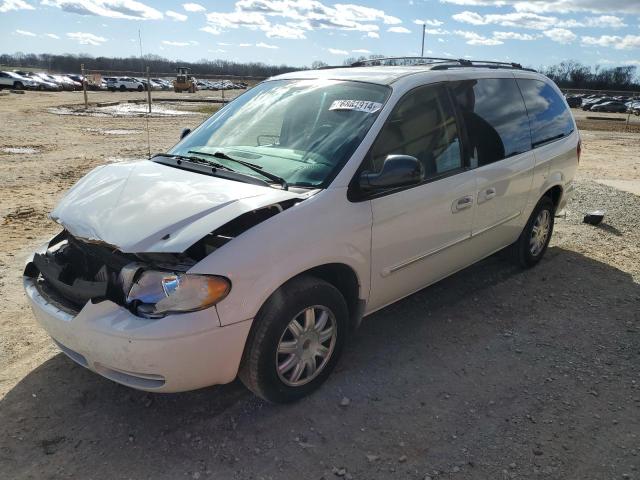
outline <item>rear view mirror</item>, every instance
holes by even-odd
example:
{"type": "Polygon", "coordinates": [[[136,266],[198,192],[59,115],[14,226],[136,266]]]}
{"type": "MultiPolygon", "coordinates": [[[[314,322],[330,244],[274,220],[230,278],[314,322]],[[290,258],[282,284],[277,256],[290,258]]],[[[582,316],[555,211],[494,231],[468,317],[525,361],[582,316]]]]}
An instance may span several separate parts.
{"type": "Polygon", "coordinates": [[[415,185],[421,183],[425,177],[424,170],[421,163],[414,157],[406,155],[388,155],[385,159],[384,163],[380,172],[376,173],[366,172],[362,172],[359,179],[359,185],[362,191],[369,192],[375,190],[415,185]]]}
{"type": "Polygon", "coordinates": [[[181,133],[180,138],[181,141],[183,139],[191,133],[191,129],[189,128],[184,128],[181,133]]]}

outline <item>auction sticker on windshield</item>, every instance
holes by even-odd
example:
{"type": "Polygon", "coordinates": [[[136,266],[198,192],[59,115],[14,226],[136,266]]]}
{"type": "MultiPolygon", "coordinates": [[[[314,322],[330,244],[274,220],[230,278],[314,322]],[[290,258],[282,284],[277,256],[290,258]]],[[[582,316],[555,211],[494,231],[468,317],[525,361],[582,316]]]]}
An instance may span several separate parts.
{"type": "Polygon", "coordinates": [[[382,106],[382,103],[360,100],[336,100],[332,102],[329,110],[351,110],[364,112],[369,113],[374,113],[380,110],[382,106]]]}

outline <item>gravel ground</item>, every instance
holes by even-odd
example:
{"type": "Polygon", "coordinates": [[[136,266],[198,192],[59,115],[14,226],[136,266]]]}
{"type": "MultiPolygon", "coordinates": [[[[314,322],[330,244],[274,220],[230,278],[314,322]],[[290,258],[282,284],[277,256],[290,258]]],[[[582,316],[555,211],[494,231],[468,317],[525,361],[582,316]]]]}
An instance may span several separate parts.
{"type": "MultiPolygon", "coordinates": [[[[142,155],[146,147],[143,135],[121,136],[99,136],[86,128],[144,130],[143,122],[135,120],[39,117],[25,111],[22,121],[48,122],[50,128],[38,138],[23,137],[13,128],[9,139],[0,139],[0,147],[38,147],[44,151],[22,161],[14,156],[0,158],[6,168],[0,174],[7,203],[0,210],[0,312],[0,478],[15,479],[341,479],[640,479],[640,203],[640,197],[591,181],[621,175],[638,180],[635,163],[626,152],[639,140],[624,136],[602,137],[605,132],[585,132],[585,148],[574,199],[557,223],[551,247],[538,267],[523,272],[498,254],[367,318],[349,345],[336,371],[317,393],[291,406],[274,406],[256,399],[239,382],[182,394],[148,394],[119,386],[78,366],[59,353],[33,321],[20,288],[21,256],[56,230],[44,217],[61,193],[90,167],[109,157],[142,155]],[[605,222],[597,227],[581,224],[583,212],[596,208],[606,210],[605,222]],[[96,156],[84,156],[90,145],[96,145],[96,156]],[[606,162],[617,162],[609,174],[602,166],[606,162]]],[[[154,118],[151,134],[155,146],[170,142],[186,123],[154,118]]],[[[37,96],[38,105],[30,105],[31,112],[53,107],[52,101],[37,96]]],[[[0,121],[20,121],[21,113],[14,108],[9,119],[0,107],[0,121]]],[[[188,120],[196,125],[202,116],[188,120]]]]}

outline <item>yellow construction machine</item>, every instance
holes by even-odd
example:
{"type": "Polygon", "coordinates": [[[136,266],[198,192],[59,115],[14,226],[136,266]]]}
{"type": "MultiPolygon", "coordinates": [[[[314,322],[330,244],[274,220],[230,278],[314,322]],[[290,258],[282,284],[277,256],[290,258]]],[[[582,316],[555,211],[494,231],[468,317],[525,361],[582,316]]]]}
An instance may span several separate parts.
{"type": "Polygon", "coordinates": [[[191,74],[191,69],[186,67],[179,67],[177,70],[176,80],[173,81],[174,91],[177,93],[185,92],[194,93],[197,89],[197,85],[196,80],[191,74]]]}

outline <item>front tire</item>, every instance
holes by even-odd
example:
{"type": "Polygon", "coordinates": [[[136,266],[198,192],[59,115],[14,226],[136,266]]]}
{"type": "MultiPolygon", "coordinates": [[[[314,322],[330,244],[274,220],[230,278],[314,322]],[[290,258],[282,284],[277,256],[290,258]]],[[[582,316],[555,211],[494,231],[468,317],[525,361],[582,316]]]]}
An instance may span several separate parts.
{"type": "Polygon", "coordinates": [[[326,379],[334,368],[342,351],[347,334],[348,310],[344,298],[334,286],[318,278],[305,275],[291,280],[275,292],[263,306],[256,317],[246,344],[238,376],[248,389],[265,400],[276,403],[286,403],[298,400],[316,390],[326,379]]]}
{"type": "Polygon", "coordinates": [[[553,232],[555,212],[555,205],[548,196],[544,196],[537,204],[519,238],[511,247],[514,258],[522,267],[529,268],[535,266],[541,259],[546,251],[553,232]]]}
{"type": "Polygon", "coordinates": [[[18,82],[14,82],[14,84],[13,86],[15,90],[23,90],[24,88],[24,86],[21,81],[20,83],[18,80],[18,82]]]}

